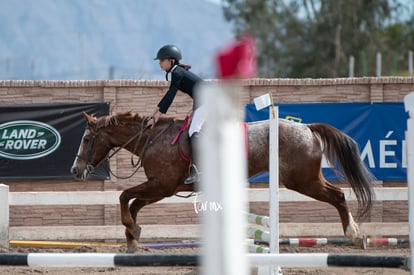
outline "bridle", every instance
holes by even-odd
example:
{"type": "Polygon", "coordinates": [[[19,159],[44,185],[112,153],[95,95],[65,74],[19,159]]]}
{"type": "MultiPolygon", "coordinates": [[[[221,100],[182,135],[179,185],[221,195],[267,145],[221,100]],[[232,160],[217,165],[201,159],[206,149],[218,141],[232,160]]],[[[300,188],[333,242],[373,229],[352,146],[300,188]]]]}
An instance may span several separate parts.
{"type": "MultiPolygon", "coordinates": [[[[92,130],[93,134],[90,146],[87,153],[87,159],[82,158],[78,153],[77,158],[86,161],[86,169],[90,175],[93,171],[93,170],[100,166],[104,163],[108,161],[120,151],[120,150],[125,148],[135,140],[136,140],[133,152],[136,151],[146,129],[152,126],[146,126],[148,120],[153,118],[149,116],[144,118],[141,122],[141,128],[139,132],[138,132],[130,138],[123,144],[115,149],[112,153],[108,153],[100,162],[95,165],[92,161],[92,157],[96,143],[96,141],[100,134],[99,131],[102,127],[96,123],[94,129],[92,130]]],[[[175,120],[171,119],[169,124],[154,136],[149,135],[146,140],[138,158],[138,161],[134,162],[132,153],[131,157],[131,161],[132,167],[136,169],[128,176],[119,176],[114,173],[109,167],[109,171],[111,175],[119,179],[128,179],[135,175],[138,172],[139,168],[143,166],[143,162],[145,154],[150,144],[157,139],[169,128],[173,125],[174,121],[175,120]]],[[[113,149],[109,144],[105,144],[109,149],[113,149]]],[[[90,129],[88,125],[86,130],[90,129]]]]}
{"type": "MultiPolygon", "coordinates": [[[[90,145],[88,145],[87,158],[87,160],[78,153],[76,156],[77,158],[86,162],[85,170],[86,169],[89,175],[90,174],[91,174],[95,168],[99,166],[104,162],[106,161],[108,156],[106,157],[100,162],[97,165],[93,164],[92,159],[92,153],[96,143],[96,141],[99,135],[99,129],[97,125],[97,123],[92,131],[89,125],[86,126],[85,131],[88,131],[93,132],[93,135],[91,140],[89,141],[90,145]]],[[[86,135],[86,132],[82,139],[83,143],[86,135]]]]}

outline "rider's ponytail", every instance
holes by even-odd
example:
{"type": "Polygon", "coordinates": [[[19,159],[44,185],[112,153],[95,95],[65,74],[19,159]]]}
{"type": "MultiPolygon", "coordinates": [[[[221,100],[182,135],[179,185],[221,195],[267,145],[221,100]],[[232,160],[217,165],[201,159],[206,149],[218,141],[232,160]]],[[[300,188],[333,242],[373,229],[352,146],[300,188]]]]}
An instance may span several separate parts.
{"type": "Polygon", "coordinates": [[[177,65],[185,69],[186,70],[187,70],[191,69],[191,65],[183,64],[178,63],[177,65]]]}

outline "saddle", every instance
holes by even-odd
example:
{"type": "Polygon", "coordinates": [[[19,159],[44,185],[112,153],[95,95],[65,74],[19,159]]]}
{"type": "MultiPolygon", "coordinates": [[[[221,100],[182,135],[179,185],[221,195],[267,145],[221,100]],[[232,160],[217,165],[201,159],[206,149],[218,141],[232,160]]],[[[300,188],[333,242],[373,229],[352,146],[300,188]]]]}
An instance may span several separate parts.
{"type": "MultiPolygon", "coordinates": [[[[179,139],[181,136],[187,129],[189,127],[190,117],[191,116],[187,115],[184,120],[182,125],[179,131],[173,139],[170,144],[173,145],[175,145],[179,140],[179,139]]],[[[186,155],[185,154],[182,150],[178,143],[178,151],[180,155],[183,159],[189,163],[191,163],[191,158],[186,155]]]]}

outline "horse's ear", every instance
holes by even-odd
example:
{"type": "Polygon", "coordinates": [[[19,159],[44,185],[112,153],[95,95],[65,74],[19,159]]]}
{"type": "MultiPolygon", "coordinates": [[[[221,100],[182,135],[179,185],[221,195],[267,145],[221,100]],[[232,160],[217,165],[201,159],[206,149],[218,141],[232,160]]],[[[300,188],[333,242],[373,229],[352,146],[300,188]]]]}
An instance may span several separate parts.
{"type": "Polygon", "coordinates": [[[85,112],[83,112],[83,115],[86,120],[88,124],[89,125],[93,125],[95,121],[95,119],[90,115],[85,112]]]}

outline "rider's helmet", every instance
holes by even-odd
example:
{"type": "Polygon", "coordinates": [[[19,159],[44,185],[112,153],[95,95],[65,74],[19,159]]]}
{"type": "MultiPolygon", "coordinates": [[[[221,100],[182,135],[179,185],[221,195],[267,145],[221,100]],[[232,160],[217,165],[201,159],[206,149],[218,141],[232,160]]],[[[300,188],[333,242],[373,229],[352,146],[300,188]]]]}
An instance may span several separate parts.
{"type": "Polygon", "coordinates": [[[181,52],[179,48],[173,45],[165,45],[158,50],[156,57],[154,60],[165,59],[174,59],[177,61],[181,60],[182,57],[181,52]]]}

